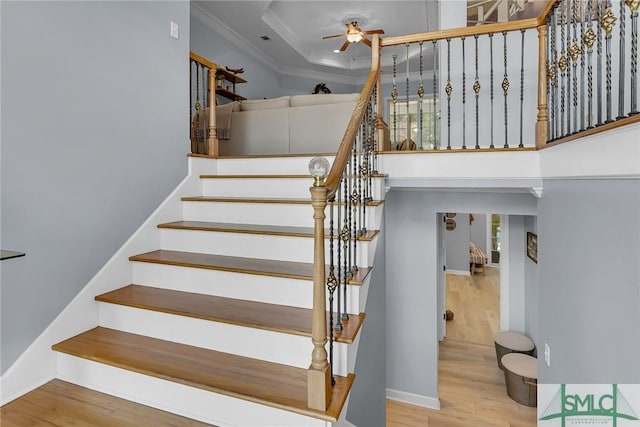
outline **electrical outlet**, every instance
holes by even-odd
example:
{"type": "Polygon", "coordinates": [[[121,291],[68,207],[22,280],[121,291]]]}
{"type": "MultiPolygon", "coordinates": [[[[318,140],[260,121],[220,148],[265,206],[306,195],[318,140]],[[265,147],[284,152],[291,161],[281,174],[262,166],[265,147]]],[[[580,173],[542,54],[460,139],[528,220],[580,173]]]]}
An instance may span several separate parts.
{"type": "Polygon", "coordinates": [[[548,343],[545,342],[544,347],[544,359],[547,366],[550,367],[551,363],[550,362],[550,348],[548,344],[548,343]]]}
{"type": "Polygon", "coordinates": [[[174,39],[179,39],[179,28],[178,24],[172,21],[170,23],[170,33],[171,37],[176,38],[174,39]]]}

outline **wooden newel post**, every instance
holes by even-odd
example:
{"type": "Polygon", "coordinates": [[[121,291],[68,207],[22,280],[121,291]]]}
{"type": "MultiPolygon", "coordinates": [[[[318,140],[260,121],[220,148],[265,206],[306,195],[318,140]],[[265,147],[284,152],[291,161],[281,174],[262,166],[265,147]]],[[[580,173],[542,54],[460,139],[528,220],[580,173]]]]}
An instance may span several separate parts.
{"type": "Polygon", "coordinates": [[[327,360],[327,352],[325,348],[327,340],[326,302],[325,288],[324,222],[325,216],[325,208],[327,204],[327,190],[322,180],[316,180],[316,185],[310,188],[312,205],[314,210],[314,260],[313,293],[312,342],[314,347],[312,353],[312,360],[308,372],[308,407],[315,410],[326,411],[331,399],[331,377],[330,366],[327,360]]]}
{"type": "Polygon", "coordinates": [[[547,29],[546,25],[537,26],[538,34],[538,101],[538,111],[536,127],[536,148],[539,149],[546,145],[548,137],[548,116],[547,93],[547,29]]]}
{"type": "Polygon", "coordinates": [[[207,145],[207,152],[209,157],[219,157],[219,150],[216,126],[216,116],[215,112],[216,102],[216,95],[215,91],[216,85],[215,79],[216,75],[216,69],[209,69],[208,78],[208,95],[209,105],[207,121],[208,124],[206,141],[207,145]]]}

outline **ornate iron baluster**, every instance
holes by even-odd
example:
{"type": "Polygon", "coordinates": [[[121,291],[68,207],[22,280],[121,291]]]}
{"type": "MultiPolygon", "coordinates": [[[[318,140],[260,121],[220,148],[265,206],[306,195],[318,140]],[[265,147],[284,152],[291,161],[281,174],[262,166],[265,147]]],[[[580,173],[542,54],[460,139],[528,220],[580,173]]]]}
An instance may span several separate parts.
{"type": "Polygon", "coordinates": [[[410,72],[409,65],[409,45],[408,43],[405,45],[406,49],[406,71],[405,75],[406,83],[405,100],[406,112],[406,145],[405,150],[410,152],[411,148],[411,124],[409,107],[410,103],[409,101],[410,87],[410,81],[409,76],[410,72]]]}
{"type": "Polygon", "coordinates": [[[566,53],[566,40],[565,36],[567,21],[565,4],[566,0],[561,4],[561,14],[560,18],[561,22],[561,33],[560,37],[561,43],[561,55],[558,61],[558,67],[560,71],[561,77],[560,111],[560,131],[558,135],[560,137],[564,136],[568,133],[565,129],[566,122],[565,117],[565,112],[566,94],[565,90],[568,64],[566,53]]]}
{"type": "Polygon", "coordinates": [[[548,129],[549,133],[549,141],[554,140],[557,135],[557,119],[556,114],[557,92],[558,87],[557,82],[557,66],[556,61],[557,55],[556,44],[557,8],[555,8],[548,18],[549,26],[550,30],[548,39],[549,45],[548,56],[547,83],[549,87],[548,93],[550,106],[549,111],[550,124],[548,129]]]}
{"type": "Polygon", "coordinates": [[[475,81],[473,86],[473,90],[475,94],[475,137],[476,141],[475,148],[480,150],[479,139],[479,94],[481,87],[479,80],[478,69],[478,35],[474,35],[475,47],[475,81]]]}
{"type": "Polygon", "coordinates": [[[624,109],[625,91],[624,92],[625,86],[624,82],[625,80],[625,54],[626,56],[625,47],[626,25],[625,6],[624,1],[620,1],[620,27],[619,32],[620,36],[619,43],[620,52],[619,57],[619,78],[618,83],[619,87],[618,102],[618,113],[617,120],[626,117],[624,109]]]}
{"type": "Polygon", "coordinates": [[[490,147],[491,149],[495,148],[494,141],[494,78],[493,55],[493,38],[494,34],[490,32],[489,36],[490,44],[490,102],[491,106],[490,110],[490,147]]]}
{"type": "MultiPolygon", "coordinates": [[[[337,258],[336,262],[338,275],[337,278],[338,287],[336,309],[336,318],[335,331],[342,331],[341,314],[341,301],[340,286],[346,279],[342,267],[343,261],[342,246],[342,231],[341,229],[343,220],[342,219],[342,210],[340,204],[342,200],[342,192],[343,194],[342,186],[343,182],[340,182],[337,190],[337,217],[336,230],[338,231],[337,254],[337,258]]],[[[345,180],[344,175],[341,181],[345,180]]]]}
{"type": "Polygon", "coordinates": [[[397,143],[397,112],[396,105],[398,97],[398,92],[396,83],[397,69],[397,54],[394,53],[392,57],[393,59],[393,85],[391,95],[393,103],[393,123],[392,127],[393,131],[393,136],[392,140],[394,144],[397,143]]]}
{"type": "Polygon", "coordinates": [[[638,49],[638,9],[640,6],[640,0],[625,0],[626,5],[630,8],[632,24],[631,43],[631,57],[630,84],[631,90],[630,94],[631,100],[630,115],[638,114],[637,103],[637,77],[638,63],[637,59],[638,49]]]}
{"type": "Polygon", "coordinates": [[[587,111],[587,128],[593,128],[593,74],[592,67],[593,45],[596,39],[596,36],[592,27],[592,1],[588,1],[588,7],[587,18],[589,25],[583,37],[583,42],[587,48],[587,104],[588,102],[587,111]]]}
{"type": "Polygon", "coordinates": [[[419,66],[420,82],[417,93],[419,98],[418,103],[418,118],[419,122],[418,133],[418,138],[420,141],[420,150],[424,149],[423,146],[423,99],[424,95],[423,74],[423,42],[419,42],[419,66]]]}
{"type": "Polygon", "coordinates": [[[438,136],[439,135],[438,128],[439,121],[437,120],[438,116],[437,106],[436,102],[439,97],[437,96],[438,76],[438,71],[439,67],[437,67],[436,62],[437,40],[432,40],[433,48],[432,57],[433,67],[433,78],[432,82],[433,86],[432,109],[433,113],[431,117],[432,124],[433,126],[433,130],[431,142],[432,142],[431,149],[440,149],[440,142],[438,136]]]}
{"type": "Polygon", "coordinates": [[[572,25],[573,37],[571,45],[569,49],[569,53],[572,63],[572,76],[573,80],[572,89],[573,122],[572,125],[570,120],[569,130],[571,133],[578,130],[578,78],[577,67],[578,63],[577,61],[580,56],[581,52],[580,46],[578,45],[577,38],[577,0],[572,0],[572,25]]]}
{"type": "Polygon", "coordinates": [[[451,39],[447,37],[447,83],[445,89],[447,96],[447,150],[451,150],[451,112],[450,103],[452,91],[450,69],[450,45],[451,39]]]}
{"type": "Polygon", "coordinates": [[[466,82],[465,49],[465,36],[461,37],[462,47],[462,142],[462,149],[466,149],[466,87],[466,82]]]}
{"type": "Polygon", "coordinates": [[[503,36],[503,51],[504,73],[504,77],[502,83],[502,87],[504,95],[504,130],[505,134],[504,137],[505,139],[504,148],[509,148],[508,141],[508,120],[507,99],[509,84],[507,69],[507,31],[502,32],[503,36]]]}
{"type": "Polygon", "coordinates": [[[334,294],[338,285],[338,281],[335,275],[334,252],[334,215],[335,197],[329,200],[329,230],[330,234],[329,239],[329,259],[330,263],[329,268],[329,273],[327,279],[327,288],[329,292],[329,360],[331,372],[331,381],[332,385],[335,385],[335,379],[333,369],[333,354],[334,332],[334,294]]]}
{"type": "MultiPolygon", "coordinates": [[[[585,49],[581,47],[580,54],[580,76],[581,74],[580,83],[580,129],[581,131],[585,129],[585,62],[585,49]]],[[[581,3],[580,12],[580,41],[584,46],[585,28],[585,16],[584,5],[585,4],[581,3]]]]}
{"type": "Polygon", "coordinates": [[[519,148],[524,148],[523,139],[523,111],[524,89],[524,46],[525,30],[521,28],[521,59],[520,82],[520,137],[519,148]]]}
{"type": "Polygon", "coordinates": [[[596,19],[598,23],[597,28],[596,38],[597,42],[597,80],[596,78],[597,86],[597,125],[602,124],[602,103],[603,99],[602,94],[602,82],[603,78],[602,65],[602,27],[600,24],[602,17],[602,9],[603,5],[598,1],[596,11],[596,19]]]}
{"type": "Polygon", "coordinates": [[[602,18],[600,23],[606,34],[605,39],[605,59],[606,81],[606,118],[605,123],[612,122],[612,66],[611,62],[612,50],[611,41],[613,28],[617,19],[614,15],[611,8],[611,0],[607,0],[606,4],[607,8],[602,18]]]}

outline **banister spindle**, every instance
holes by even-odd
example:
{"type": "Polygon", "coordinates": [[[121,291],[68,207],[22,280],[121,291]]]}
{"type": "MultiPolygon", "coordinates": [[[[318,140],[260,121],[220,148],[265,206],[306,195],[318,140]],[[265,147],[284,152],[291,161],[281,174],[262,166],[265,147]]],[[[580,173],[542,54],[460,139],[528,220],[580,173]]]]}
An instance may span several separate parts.
{"type": "Polygon", "coordinates": [[[606,5],[606,9],[600,23],[605,32],[605,59],[606,81],[606,118],[605,123],[613,122],[612,115],[612,44],[611,46],[612,32],[617,19],[613,13],[611,6],[611,0],[607,0],[606,5]]]}
{"type": "Polygon", "coordinates": [[[329,360],[331,380],[331,384],[335,386],[335,379],[333,370],[334,318],[334,294],[338,285],[338,281],[335,275],[334,242],[335,242],[334,234],[334,219],[335,197],[328,201],[329,207],[329,274],[327,278],[327,288],[329,292],[329,332],[328,336],[329,340],[329,360]]]}
{"type": "Polygon", "coordinates": [[[565,112],[566,98],[565,85],[566,87],[568,62],[566,52],[566,39],[565,37],[567,21],[566,11],[566,7],[564,7],[566,0],[564,0],[560,7],[561,11],[560,20],[560,28],[561,54],[557,64],[560,71],[560,84],[561,86],[560,101],[559,133],[558,134],[559,137],[565,136],[568,132],[566,125],[565,112]]]}
{"type": "MultiPolygon", "coordinates": [[[[518,147],[522,148],[524,147],[523,140],[523,126],[524,104],[524,50],[525,30],[521,28],[521,57],[520,80],[520,140],[518,147]]],[[[546,55],[540,55],[539,58],[546,58],[546,55]]],[[[543,74],[545,69],[543,66],[541,69],[543,74]]],[[[542,100],[546,101],[546,94],[542,100]]],[[[544,132],[544,136],[546,137],[546,132],[544,132]]],[[[546,103],[545,108],[546,110],[546,103]]]]}
{"type": "Polygon", "coordinates": [[[494,78],[493,55],[493,38],[494,34],[490,32],[489,36],[490,46],[490,56],[489,60],[490,64],[490,144],[489,148],[495,148],[494,141],[494,78]]]}
{"type": "Polygon", "coordinates": [[[597,106],[597,123],[598,125],[603,123],[602,114],[602,101],[603,103],[602,88],[603,75],[602,66],[602,25],[600,25],[602,17],[602,9],[605,4],[599,0],[596,4],[596,12],[597,30],[596,35],[597,71],[597,76],[596,80],[597,84],[597,94],[596,98],[597,106]]]}
{"type": "Polygon", "coordinates": [[[462,47],[462,145],[461,149],[466,149],[466,88],[466,69],[465,62],[466,64],[465,51],[465,36],[461,37],[462,47]]]}
{"type": "Polygon", "coordinates": [[[625,5],[624,1],[620,0],[620,10],[619,45],[619,50],[620,48],[619,58],[618,99],[618,113],[617,120],[626,117],[624,109],[625,91],[625,58],[626,54],[625,49],[626,24],[625,9],[625,5]]]}
{"type": "Polygon", "coordinates": [[[509,85],[508,75],[507,68],[507,32],[503,30],[503,53],[504,71],[504,75],[502,83],[502,87],[504,95],[504,130],[505,134],[504,137],[505,141],[504,144],[504,148],[509,148],[508,141],[508,107],[507,100],[509,85]]]}
{"type": "Polygon", "coordinates": [[[410,81],[409,46],[408,42],[405,46],[406,50],[406,55],[405,62],[406,60],[405,83],[405,98],[406,130],[406,145],[405,150],[407,151],[411,150],[411,128],[410,111],[409,109],[410,105],[410,101],[409,97],[410,93],[410,81]]]}
{"type": "MultiPolygon", "coordinates": [[[[585,50],[583,46],[580,51],[580,120],[580,125],[579,130],[581,131],[585,129],[585,83],[586,80],[585,75],[585,50]]],[[[581,3],[580,12],[580,38],[579,40],[584,47],[585,29],[585,11],[584,4],[581,3]]]]}
{"type": "Polygon", "coordinates": [[[440,142],[438,137],[439,133],[438,109],[437,105],[437,101],[439,97],[437,96],[438,78],[439,74],[438,73],[439,68],[436,63],[436,58],[437,46],[438,40],[432,40],[432,61],[433,69],[432,88],[433,92],[432,101],[432,111],[431,120],[433,128],[432,131],[431,145],[431,149],[440,149],[440,142]]]}
{"type": "Polygon", "coordinates": [[[391,93],[392,103],[392,122],[393,120],[392,127],[393,132],[392,139],[392,143],[395,144],[397,143],[397,107],[398,91],[396,83],[397,73],[397,55],[395,52],[392,57],[393,59],[393,84],[391,93]]]}
{"type": "Polygon", "coordinates": [[[587,49],[587,124],[588,129],[593,127],[593,72],[592,67],[593,45],[596,39],[596,36],[592,24],[592,1],[588,1],[588,6],[587,15],[588,27],[583,37],[583,42],[587,49]]]}
{"type": "Polygon", "coordinates": [[[451,61],[450,63],[451,55],[450,47],[451,43],[451,39],[447,37],[447,83],[445,87],[445,90],[447,97],[447,150],[451,150],[451,95],[453,91],[451,83],[451,61]]]}
{"type": "Polygon", "coordinates": [[[572,89],[571,93],[572,97],[572,121],[570,121],[569,130],[570,134],[578,130],[578,74],[577,70],[578,60],[581,54],[581,50],[577,40],[577,0],[573,0],[571,3],[572,23],[572,31],[573,35],[569,51],[572,67],[571,71],[572,77],[572,89]]]}
{"type": "Polygon", "coordinates": [[[420,150],[424,150],[423,143],[424,140],[423,135],[423,101],[424,95],[423,72],[423,42],[419,42],[419,73],[420,81],[419,86],[417,92],[419,98],[418,101],[418,137],[420,144],[420,150]]]}
{"type": "Polygon", "coordinates": [[[479,94],[481,87],[479,80],[478,69],[478,35],[474,35],[475,47],[475,79],[473,87],[473,90],[475,94],[475,148],[480,150],[479,139],[479,94]]]}
{"type": "Polygon", "coordinates": [[[631,56],[630,79],[630,94],[631,100],[630,115],[638,114],[637,103],[637,84],[638,62],[637,58],[638,52],[638,9],[640,6],[640,1],[634,0],[625,0],[625,2],[631,11],[632,30],[631,35],[631,56]]]}

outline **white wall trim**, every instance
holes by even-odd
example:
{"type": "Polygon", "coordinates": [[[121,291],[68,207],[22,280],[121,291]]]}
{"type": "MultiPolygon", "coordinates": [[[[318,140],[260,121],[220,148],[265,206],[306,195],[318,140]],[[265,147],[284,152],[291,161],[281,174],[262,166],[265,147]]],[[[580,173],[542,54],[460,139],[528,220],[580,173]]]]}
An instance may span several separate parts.
{"type": "Polygon", "coordinates": [[[471,276],[470,271],[454,270],[453,269],[451,270],[447,269],[446,272],[447,275],[451,274],[452,275],[456,275],[471,276]]]}
{"type": "Polygon", "coordinates": [[[388,388],[386,390],[386,395],[387,399],[398,401],[415,405],[430,409],[439,410],[441,409],[440,399],[438,398],[427,396],[420,395],[408,392],[401,391],[388,388]]]}
{"type": "Polygon", "coordinates": [[[57,370],[56,366],[57,354],[50,348],[54,344],[98,325],[99,313],[99,304],[93,299],[96,295],[116,289],[131,281],[131,264],[128,257],[134,254],[157,249],[160,245],[160,231],[157,224],[174,220],[182,216],[181,197],[189,193],[196,194],[200,184],[199,176],[194,169],[194,159],[189,158],[189,173],[183,180],[94,276],[56,318],[22,354],[0,378],[0,405],[3,405],[55,378],[57,370]]]}

